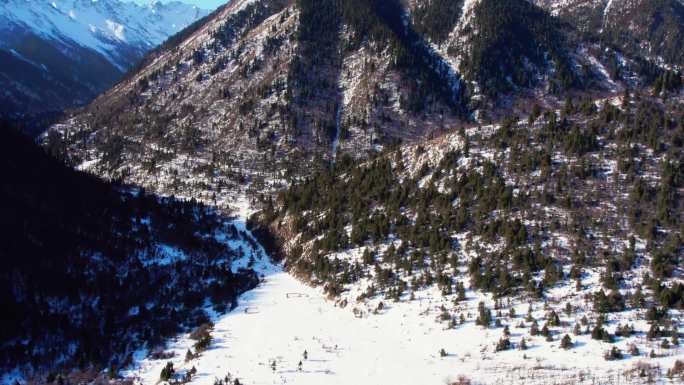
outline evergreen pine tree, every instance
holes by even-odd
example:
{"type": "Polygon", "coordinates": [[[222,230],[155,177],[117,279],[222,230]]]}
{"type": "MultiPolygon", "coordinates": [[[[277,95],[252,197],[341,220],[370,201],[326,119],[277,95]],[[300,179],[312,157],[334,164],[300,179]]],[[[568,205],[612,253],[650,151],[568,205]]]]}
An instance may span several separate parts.
{"type": "Polygon", "coordinates": [[[168,382],[171,379],[175,372],[175,370],[172,362],[167,362],[166,366],[162,369],[160,376],[160,380],[164,382],[168,382]]]}
{"type": "Polygon", "coordinates": [[[571,348],[574,346],[574,342],[573,344],[572,340],[568,334],[565,334],[561,341],[561,348],[566,349],[566,350],[571,348]]]}

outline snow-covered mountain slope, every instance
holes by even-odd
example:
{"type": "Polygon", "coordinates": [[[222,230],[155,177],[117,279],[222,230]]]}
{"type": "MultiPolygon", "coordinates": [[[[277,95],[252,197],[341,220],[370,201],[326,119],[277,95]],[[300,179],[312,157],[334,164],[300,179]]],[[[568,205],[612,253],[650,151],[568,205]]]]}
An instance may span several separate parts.
{"type": "MultiPolygon", "coordinates": [[[[60,131],[79,132],[98,142],[110,133],[115,137],[126,137],[121,162],[109,164],[99,159],[100,150],[72,155],[75,163],[87,162],[91,169],[113,177],[123,172],[140,184],[150,183],[149,173],[160,174],[158,190],[188,190],[187,178],[180,178],[173,188],[167,175],[182,175],[202,169],[215,174],[213,191],[219,191],[241,184],[260,185],[267,174],[277,179],[303,171],[302,163],[331,158],[332,148],[363,155],[377,146],[404,140],[414,140],[439,131],[459,120],[456,91],[459,77],[448,71],[440,72],[429,66],[440,62],[421,46],[409,54],[405,48],[414,46],[400,40],[387,23],[366,9],[383,35],[374,37],[329,9],[335,2],[318,3],[303,1],[262,0],[231,3],[191,34],[149,56],[144,67],[56,129],[60,131]],[[139,165],[148,163],[161,151],[170,156],[156,167],[140,169],[139,165]],[[401,54],[405,64],[398,64],[394,57],[401,54]],[[134,141],[138,150],[129,151],[134,141]],[[124,119],[132,124],[120,125],[124,119]]],[[[193,190],[207,198],[215,193],[193,190]]],[[[392,26],[401,21],[397,13],[392,26]]]]}
{"type": "Polygon", "coordinates": [[[604,64],[608,57],[597,45],[575,45],[570,39],[573,30],[524,0],[500,3],[488,0],[461,3],[414,1],[405,9],[403,1],[371,2],[356,0],[312,2],[308,1],[259,0],[230,3],[188,34],[180,35],[147,57],[142,67],[88,106],[54,128],[64,136],[72,163],[109,177],[121,177],[163,193],[180,193],[211,200],[228,188],[256,186],[253,191],[262,191],[267,180],[279,182],[312,168],[301,165],[329,162],[338,153],[359,157],[402,142],[414,142],[446,132],[474,119],[497,119],[506,113],[527,113],[535,100],[548,105],[559,104],[568,93],[595,95],[620,92],[624,82],[614,80],[604,64]],[[122,143],[109,161],[102,161],[109,140],[122,143]],[[431,16],[448,14],[443,23],[432,25],[431,16]],[[87,146],[75,145],[76,138],[87,141],[87,146]],[[478,35],[471,25],[489,31],[478,35]],[[498,17],[514,11],[515,18],[498,17]],[[514,40],[517,32],[526,38],[514,40]],[[203,183],[189,182],[196,177],[203,183]]]}
{"type": "MultiPolygon", "coordinates": [[[[242,296],[238,307],[228,314],[213,314],[210,347],[198,349],[198,340],[188,333],[169,340],[159,355],[140,350],[121,376],[144,385],[181,381],[198,385],[254,384],[394,384],[629,385],[681,383],[684,351],[680,344],[683,310],[681,223],[682,199],[673,191],[682,189],[681,156],[684,127],[680,93],[666,100],[636,95],[570,104],[561,111],[540,111],[526,119],[514,119],[502,124],[472,127],[413,146],[406,146],[357,167],[347,162],[344,170],[330,176],[322,172],[294,187],[275,201],[273,222],[290,228],[287,248],[293,250],[282,266],[274,266],[260,247],[244,255],[263,279],[258,287],[242,296]],[[159,380],[166,367],[174,368],[168,381],[159,380]],[[641,228],[662,215],[658,228],[641,228]],[[355,194],[376,204],[367,206],[355,194]],[[640,220],[626,218],[639,212],[640,220]],[[659,198],[674,193],[673,200],[659,198]]],[[[241,203],[239,230],[250,211],[241,203]]]]}
{"type": "Polygon", "coordinates": [[[650,375],[664,383],[665,372],[683,353],[678,346],[684,306],[681,262],[684,203],[682,199],[682,75],[655,66],[657,80],[636,72],[631,64],[643,58],[626,55],[525,1],[249,0],[233,3],[148,55],[142,67],[87,107],[52,128],[44,143],[81,169],[146,187],[150,192],[196,199],[224,209],[240,193],[264,207],[253,232],[269,250],[282,250],[285,271],[319,289],[307,289],[264,261],[265,283],[237,313],[215,318],[212,349],[184,336],[170,342],[177,355],[141,357],[131,371],[146,383],[156,383],[170,359],[179,381],[226,383],[227,370],[242,383],[356,383],[365,374],[376,383],[440,381],[463,370],[485,383],[568,382],[639,383],[650,375]],[[306,348],[312,355],[299,372],[297,358],[306,348]],[[282,303],[308,296],[315,305],[282,303]],[[242,337],[261,335],[271,338],[255,343],[242,337]],[[428,15],[445,15],[436,25],[428,15]],[[350,322],[358,321],[358,342],[350,322]],[[504,370],[518,377],[499,377],[504,370]]]}
{"type": "Polygon", "coordinates": [[[154,2],[144,5],[118,0],[57,0],[53,1],[35,0],[4,0],[0,5],[0,55],[3,59],[0,63],[0,85],[2,89],[0,114],[7,116],[55,111],[89,102],[95,96],[109,87],[136,64],[148,51],[205,15],[208,11],[179,2],[164,3],[154,2]]]}

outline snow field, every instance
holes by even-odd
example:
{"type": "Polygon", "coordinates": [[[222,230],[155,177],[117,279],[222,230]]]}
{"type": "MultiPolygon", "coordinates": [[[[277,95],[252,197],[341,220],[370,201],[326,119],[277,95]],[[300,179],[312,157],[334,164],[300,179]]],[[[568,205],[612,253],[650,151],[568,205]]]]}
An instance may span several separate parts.
{"type": "MultiPolygon", "coordinates": [[[[310,288],[267,260],[262,254],[254,265],[264,279],[260,286],[242,296],[238,307],[228,314],[216,317],[212,346],[197,358],[184,363],[185,352],[195,343],[185,335],[171,342],[169,349],[177,354],[171,361],[180,374],[194,366],[198,371],[191,384],[210,385],[228,375],[244,384],[407,384],[444,384],[462,375],[487,384],[550,384],[561,379],[575,383],[640,384],[643,379],[625,377],[625,372],[646,357],[607,362],[601,356],[612,345],[592,340],[587,336],[572,336],[576,348],[567,351],[560,348],[560,339],[565,332],[554,335],[554,342],[547,343],[542,336],[529,337],[529,323],[524,320],[528,305],[524,303],[513,304],[517,314],[515,319],[505,322],[511,328],[511,341],[517,344],[524,335],[529,347],[526,351],[513,350],[495,353],[494,344],[503,334],[503,328],[483,328],[474,324],[477,303],[484,298],[469,290],[467,303],[461,305],[467,321],[453,330],[436,320],[440,313],[441,295],[436,288],[416,292],[416,299],[393,303],[385,301],[385,309],[376,314],[367,311],[363,318],[357,318],[352,310],[355,305],[342,308],[327,300],[319,289],[310,288]],[[439,351],[442,347],[449,354],[441,358],[439,351]],[[521,322],[525,323],[525,328],[515,327],[521,322]],[[308,360],[302,357],[306,349],[308,360]],[[297,368],[302,360],[302,369],[297,368]]],[[[141,358],[126,375],[133,376],[139,384],[158,384],[161,370],[167,361],[141,358]]],[[[533,314],[542,327],[545,311],[537,303],[533,314]]],[[[672,367],[674,356],[658,360],[664,368],[672,367]]],[[[558,311],[563,323],[573,325],[564,314],[558,311]]],[[[564,297],[564,289],[558,289],[553,296],[564,297]]],[[[617,345],[626,353],[625,343],[618,340],[617,345]]],[[[613,324],[606,326],[613,332],[613,324]]],[[[640,330],[645,326],[637,323],[640,330]]]]}

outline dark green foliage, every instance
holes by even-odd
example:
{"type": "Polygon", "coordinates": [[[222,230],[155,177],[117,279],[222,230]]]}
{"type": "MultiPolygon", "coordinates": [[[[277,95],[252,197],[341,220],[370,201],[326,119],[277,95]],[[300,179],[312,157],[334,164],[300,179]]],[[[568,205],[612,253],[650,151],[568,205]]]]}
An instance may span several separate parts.
{"type": "Polygon", "coordinates": [[[618,312],[624,310],[624,299],[619,291],[613,291],[607,296],[602,289],[594,294],[594,308],[597,312],[601,313],[618,312]]]}
{"type": "Polygon", "coordinates": [[[675,266],[676,266],[676,260],[673,255],[665,252],[658,250],[654,254],[651,263],[651,270],[655,278],[666,278],[671,277],[675,266]]]}
{"type": "Polygon", "coordinates": [[[592,339],[594,339],[612,343],[613,341],[613,336],[601,326],[597,325],[592,329],[591,334],[592,339]]]}
{"type": "Polygon", "coordinates": [[[565,144],[564,142],[565,151],[576,156],[581,156],[596,149],[598,145],[595,133],[582,131],[577,126],[573,126],[572,130],[570,131],[569,135],[565,136],[565,144]]]}
{"type": "Polygon", "coordinates": [[[489,327],[493,319],[490,309],[486,308],[484,302],[480,302],[478,306],[478,316],[476,320],[476,324],[485,327],[485,328],[489,327]]]}
{"type": "Polygon", "coordinates": [[[561,339],[561,345],[560,343],[561,348],[566,349],[571,349],[574,345],[574,344],[571,338],[568,334],[564,334],[566,335],[561,339]]]}
{"type": "Polygon", "coordinates": [[[466,76],[479,82],[485,94],[491,96],[510,91],[516,86],[528,87],[534,85],[536,73],[529,71],[524,63],[527,60],[541,69],[551,64],[556,67],[555,87],[559,90],[577,85],[578,81],[571,68],[570,59],[564,51],[565,43],[561,30],[563,27],[559,21],[530,2],[523,0],[502,1],[494,0],[484,0],[476,6],[472,29],[478,32],[472,40],[472,51],[461,64],[461,70],[466,76]],[[546,57],[549,53],[549,64],[546,57]]]}
{"type": "Polygon", "coordinates": [[[626,324],[623,326],[619,324],[616,328],[615,336],[619,336],[625,338],[629,337],[634,334],[634,328],[631,326],[626,324]]]}
{"type": "Polygon", "coordinates": [[[421,34],[426,35],[434,42],[441,44],[449,35],[462,15],[463,0],[428,0],[418,4],[416,8],[411,14],[416,31],[421,34]]]}
{"type": "Polygon", "coordinates": [[[666,309],[670,308],[675,309],[684,309],[684,284],[678,282],[670,286],[666,286],[656,283],[654,288],[655,288],[654,296],[659,301],[660,305],[664,307],[663,311],[657,311],[653,306],[647,313],[647,318],[653,320],[657,320],[663,317],[666,312],[666,309]]]}
{"type": "Polygon", "coordinates": [[[560,319],[557,313],[553,310],[547,316],[548,325],[552,327],[557,327],[561,326],[560,319]]]}
{"type": "Polygon", "coordinates": [[[162,370],[160,374],[160,380],[163,381],[168,382],[172,378],[175,373],[175,371],[173,363],[169,362],[168,362],[164,368],[162,370]]]}
{"type": "Polygon", "coordinates": [[[496,352],[502,351],[509,350],[511,349],[512,345],[509,339],[507,338],[501,338],[497,343],[495,349],[496,352]]]}
{"type": "Polygon", "coordinates": [[[621,351],[615,346],[614,345],[611,349],[604,354],[604,358],[609,361],[615,360],[619,360],[623,358],[623,355],[621,351]]]}

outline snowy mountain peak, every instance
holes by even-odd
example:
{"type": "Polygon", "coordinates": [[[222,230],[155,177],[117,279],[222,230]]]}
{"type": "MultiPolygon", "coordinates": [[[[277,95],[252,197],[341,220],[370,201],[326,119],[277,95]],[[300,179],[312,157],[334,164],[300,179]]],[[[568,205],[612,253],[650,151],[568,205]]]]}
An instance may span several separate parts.
{"type": "Polygon", "coordinates": [[[166,3],[154,1],[144,4],[119,0],[2,0],[0,4],[0,75],[0,89],[5,90],[0,101],[0,116],[20,117],[61,110],[86,103],[113,84],[126,72],[137,64],[147,52],[209,12],[205,10],[179,1],[166,3]]]}
{"type": "MultiPolygon", "coordinates": [[[[209,12],[180,2],[163,4],[157,1],[144,5],[116,0],[56,0],[49,2],[30,0],[9,0],[0,5],[0,33],[19,29],[28,30],[40,36],[66,43],[75,43],[82,47],[92,49],[104,55],[119,68],[128,68],[131,64],[117,52],[121,43],[131,44],[133,48],[145,50],[162,42],[169,37],[209,12]]],[[[5,41],[0,41],[0,45],[5,45],[5,41]]]]}

